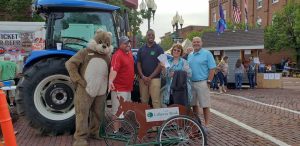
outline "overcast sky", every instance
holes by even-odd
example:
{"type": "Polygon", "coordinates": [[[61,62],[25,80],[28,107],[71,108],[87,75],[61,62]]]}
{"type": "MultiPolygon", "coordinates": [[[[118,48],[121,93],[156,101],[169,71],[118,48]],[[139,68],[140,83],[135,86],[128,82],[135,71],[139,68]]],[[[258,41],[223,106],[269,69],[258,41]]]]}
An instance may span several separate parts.
{"type": "MultiPolygon", "coordinates": [[[[177,10],[179,14],[183,16],[184,22],[183,27],[185,27],[189,25],[197,25],[208,26],[209,12],[209,6],[208,1],[210,0],[154,0],[157,5],[157,11],[156,9],[154,24],[153,23],[152,18],[151,20],[150,27],[155,30],[156,34],[156,41],[160,43],[160,37],[164,36],[165,33],[172,31],[172,27],[171,23],[173,16],[175,16],[177,10]]],[[[144,36],[147,30],[148,24],[148,23],[147,19],[142,20],[144,22],[140,27],[143,34],[144,36]]],[[[142,1],[143,0],[139,0],[139,5],[142,1]]]]}

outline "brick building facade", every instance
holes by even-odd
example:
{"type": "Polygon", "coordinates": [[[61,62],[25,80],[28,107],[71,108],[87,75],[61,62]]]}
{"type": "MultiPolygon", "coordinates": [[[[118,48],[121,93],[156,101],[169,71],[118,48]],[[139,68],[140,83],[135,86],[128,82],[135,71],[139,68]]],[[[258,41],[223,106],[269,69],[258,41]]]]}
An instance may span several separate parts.
{"type": "MultiPolygon", "coordinates": [[[[248,0],[248,24],[251,26],[255,26],[255,25],[261,28],[265,28],[267,26],[272,25],[272,20],[275,15],[276,12],[283,9],[283,8],[289,1],[296,2],[300,2],[299,0],[248,0]]],[[[259,58],[265,61],[264,62],[264,63],[269,64],[276,64],[280,63],[281,59],[284,58],[290,58],[294,59],[293,57],[293,53],[296,53],[291,51],[282,50],[279,52],[274,52],[271,54],[265,49],[259,51],[259,58]]],[[[209,0],[209,26],[215,26],[219,18],[219,0],[209,0]]],[[[233,0],[222,0],[222,7],[224,12],[224,16],[227,22],[233,22],[233,0]]],[[[241,23],[245,23],[244,2],[244,0],[236,0],[237,4],[241,11],[241,23]]]]}
{"type": "MultiPolygon", "coordinates": [[[[256,25],[260,26],[264,28],[264,27],[272,24],[272,19],[275,15],[275,12],[282,9],[288,2],[290,0],[248,0],[248,21],[249,25],[256,25]]],[[[220,0],[209,0],[209,26],[215,26],[216,23],[219,18],[219,12],[218,1],[220,0]]],[[[232,4],[233,0],[222,0],[222,5],[226,21],[230,21],[233,22],[233,8],[232,4]]],[[[236,0],[241,11],[241,23],[245,22],[244,4],[244,0],[236,0]]]]}
{"type": "MultiPolygon", "coordinates": [[[[195,31],[199,31],[199,32],[208,27],[206,26],[202,26],[190,25],[188,26],[178,30],[179,34],[179,36],[183,38],[184,41],[187,37],[188,33],[195,31]]],[[[173,32],[168,32],[166,33],[165,34],[165,35],[160,37],[161,41],[162,40],[167,37],[174,35],[175,32],[171,33],[173,32]]]]}

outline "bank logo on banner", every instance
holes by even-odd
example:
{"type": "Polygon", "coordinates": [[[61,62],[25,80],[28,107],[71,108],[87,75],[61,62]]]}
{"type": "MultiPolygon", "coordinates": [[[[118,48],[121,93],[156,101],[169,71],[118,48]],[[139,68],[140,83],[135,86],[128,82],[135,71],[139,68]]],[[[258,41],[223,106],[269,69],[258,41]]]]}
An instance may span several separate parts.
{"type": "Polygon", "coordinates": [[[177,107],[171,107],[169,108],[165,108],[153,109],[145,110],[146,114],[146,121],[149,122],[160,121],[164,121],[171,117],[179,115],[179,108],[177,107]]]}

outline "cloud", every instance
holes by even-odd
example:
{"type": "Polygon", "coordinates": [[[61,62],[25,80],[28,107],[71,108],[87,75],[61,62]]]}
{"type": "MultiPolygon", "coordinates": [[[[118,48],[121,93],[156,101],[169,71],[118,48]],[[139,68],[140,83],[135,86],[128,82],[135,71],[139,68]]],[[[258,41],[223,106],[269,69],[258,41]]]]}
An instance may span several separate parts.
{"type": "MultiPolygon", "coordinates": [[[[153,24],[153,19],[151,19],[151,23],[150,24],[151,28],[155,30],[156,36],[156,42],[160,42],[160,37],[164,36],[165,33],[172,31],[172,27],[171,22],[177,11],[183,18],[184,20],[183,28],[184,27],[191,25],[197,25],[208,26],[208,21],[209,17],[208,13],[209,11],[208,0],[158,0],[154,0],[157,5],[157,10],[155,14],[155,19],[153,24]]],[[[148,20],[144,19],[142,24],[140,28],[143,34],[144,36],[148,28],[148,20]]],[[[139,5],[141,2],[141,0],[139,0],[139,5]]]]}
{"type": "MultiPolygon", "coordinates": [[[[170,32],[171,32],[173,28],[171,24],[171,23],[173,16],[172,14],[156,14],[155,17],[154,24],[152,19],[151,18],[150,27],[155,30],[156,36],[156,42],[160,42],[160,37],[164,36],[165,33],[170,32]]],[[[208,26],[208,16],[205,14],[191,14],[193,13],[189,14],[183,15],[184,22],[183,27],[186,27],[190,25],[195,25],[208,26]]],[[[142,31],[143,35],[145,35],[148,28],[148,22],[149,21],[145,20],[144,21],[140,28],[142,31]]]]}

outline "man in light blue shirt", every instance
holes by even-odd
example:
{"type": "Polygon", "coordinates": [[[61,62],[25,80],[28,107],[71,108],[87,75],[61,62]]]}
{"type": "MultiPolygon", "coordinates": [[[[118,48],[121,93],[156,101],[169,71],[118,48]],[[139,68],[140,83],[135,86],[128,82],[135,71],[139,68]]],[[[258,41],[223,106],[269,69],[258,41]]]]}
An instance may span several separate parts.
{"type": "Polygon", "coordinates": [[[194,37],[192,43],[194,50],[194,52],[189,55],[188,58],[188,62],[190,67],[192,71],[192,75],[191,79],[192,83],[192,89],[193,97],[192,101],[193,111],[197,113],[197,115],[200,115],[200,107],[203,107],[205,130],[207,133],[207,127],[209,123],[210,111],[209,109],[211,105],[210,102],[210,94],[209,85],[214,76],[216,65],[214,58],[211,52],[202,48],[202,41],[200,37],[194,37]]]}

